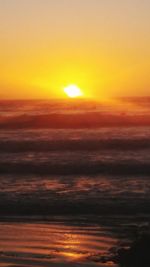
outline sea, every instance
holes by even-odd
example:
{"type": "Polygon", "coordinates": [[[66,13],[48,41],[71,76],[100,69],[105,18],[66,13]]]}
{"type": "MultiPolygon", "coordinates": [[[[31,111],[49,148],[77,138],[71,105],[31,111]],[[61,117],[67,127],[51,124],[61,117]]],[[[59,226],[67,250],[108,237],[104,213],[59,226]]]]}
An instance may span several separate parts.
{"type": "Polygon", "coordinates": [[[84,99],[48,100],[0,100],[0,266],[4,267],[51,266],[67,266],[71,267],[88,266],[118,266],[111,255],[122,245],[127,246],[138,233],[149,226],[150,220],[150,97],[127,97],[100,101],[84,99]]]}

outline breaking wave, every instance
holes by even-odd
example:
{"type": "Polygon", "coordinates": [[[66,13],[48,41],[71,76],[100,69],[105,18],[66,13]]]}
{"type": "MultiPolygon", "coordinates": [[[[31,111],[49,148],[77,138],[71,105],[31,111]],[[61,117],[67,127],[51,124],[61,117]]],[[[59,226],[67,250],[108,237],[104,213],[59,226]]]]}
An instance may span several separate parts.
{"type": "Polygon", "coordinates": [[[14,116],[9,115],[5,116],[1,115],[0,118],[0,129],[43,129],[47,128],[52,129],[73,129],[96,128],[109,126],[110,127],[131,127],[150,126],[150,115],[148,114],[141,115],[131,114],[110,114],[98,112],[85,112],[87,113],[65,114],[58,113],[39,115],[27,115],[29,114],[21,115],[12,115],[14,116]]]}

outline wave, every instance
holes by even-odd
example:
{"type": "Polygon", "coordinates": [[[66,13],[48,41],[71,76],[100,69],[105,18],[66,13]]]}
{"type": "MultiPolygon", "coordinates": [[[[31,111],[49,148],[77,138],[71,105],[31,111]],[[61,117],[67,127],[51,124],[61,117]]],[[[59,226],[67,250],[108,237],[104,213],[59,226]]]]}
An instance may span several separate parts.
{"type": "Polygon", "coordinates": [[[122,114],[116,115],[100,113],[101,112],[86,112],[88,113],[72,114],[62,114],[58,113],[43,115],[34,115],[4,116],[0,116],[0,129],[38,129],[42,128],[42,129],[46,128],[53,129],[81,129],[88,128],[111,127],[131,127],[150,126],[150,114],[144,115],[138,115],[132,114],[134,115],[122,114]]]}
{"type": "Polygon", "coordinates": [[[150,175],[150,166],[149,162],[141,162],[133,160],[128,160],[130,161],[118,162],[102,162],[104,161],[98,162],[79,162],[61,163],[39,162],[40,161],[34,162],[1,162],[0,165],[0,174],[25,174],[52,175],[95,175],[99,174],[112,175],[137,175],[135,176],[142,175],[150,175]]]}
{"type": "Polygon", "coordinates": [[[99,202],[93,201],[87,198],[86,201],[79,200],[73,199],[71,200],[66,197],[66,200],[61,196],[57,199],[53,193],[52,197],[50,198],[43,197],[38,194],[33,194],[33,197],[28,194],[21,195],[20,198],[7,198],[0,195],[1,200],[0,205],[0,216],[10,216],[14,215],[26,216],[30,215],[31,216],[42,216],[57,215],[61,216],[66,214],[73,215],[79,214],[86,215],[84,214],[97,215],[95,214],[104,215],[118,214],[122,215],[129,214],[133,215],[142,214],[149,214],[150,200],[145,198],[144,199],[132,198],[127,199],[109,198],[103,198],[99,199],[99,202]]]}
{"type": "Polygon", "coordinates": [[[63,151],[92,151],[113,150],[117,151],[122,150],[137,150],[150,149],[150,139],[148,138],[125,139],[119,138],[114,138],[112,139],[101,139],[95,140],[97,139],[73,140],[19,140],[6,140],[4,141],[0,140],[0,153],[7,152],[15,153],[26,152],[41,152],[58,151],[62,152],[63,151]]]}

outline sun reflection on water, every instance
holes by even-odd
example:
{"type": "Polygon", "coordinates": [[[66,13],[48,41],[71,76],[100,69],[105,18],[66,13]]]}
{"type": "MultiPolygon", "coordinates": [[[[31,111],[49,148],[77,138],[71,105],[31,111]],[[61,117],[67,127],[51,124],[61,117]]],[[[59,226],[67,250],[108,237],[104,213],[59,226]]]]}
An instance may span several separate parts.
{"type": "Polygon", "coordinates": [[[109,236],[105,229],[101,228],[100,226],[84,224],[74,224],[74,222],[68,223],[61,223],[57,222],[44,224],[42,223],[35,223],[22,223],[21,224],[15,223],[1,224],[0,231],[1,240],[0,241],[0,247],[3,247],[3,250],[0,261],[0,263],[3,262],[3,258],[9,258],[11,254],[11,258],[16,260],[16,257],[21,262],[28,259],[32,260],[33,263],[36,267],[37,259],[42,259],[43,265],[39,265],[43,267],[45,262],[54,263],[63,263],[67,262],[80,263],[94,262],[96,258],[104,254],[116,243],[116,239],[111,236],[109,236]]]}
{"type": "Polygon", "coordinates": [[[80,247],[83,245],[79,235],[68,233],[63,234],[64,240],[62,240],[63,249],[66,251],[60,251],[61,256],[62,256],[67,260],[72,261],[82,258],[84,256],[83,254],[78,251],[80,251],[80,247]]]}

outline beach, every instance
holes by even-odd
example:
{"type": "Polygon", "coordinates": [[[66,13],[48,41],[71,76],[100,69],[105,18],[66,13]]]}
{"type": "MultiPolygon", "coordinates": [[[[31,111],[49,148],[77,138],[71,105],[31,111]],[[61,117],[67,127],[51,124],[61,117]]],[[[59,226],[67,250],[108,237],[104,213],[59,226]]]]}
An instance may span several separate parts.
{"type": "Polygon", "coordinates": [[[80,101],[71,103],[67,110],[70,119],[66,122],[66,102],[56,101],[52,102],[44,101],[2,101],[0,108],[1,115],[0,120],[0,247],[0,267],[22,267],[33,266],[42,267],[46,266],[99,267],[118,266],[115,256],[120,247],[126,248],[143,231],[149,231],[150,185],[149,181],[150,167],[150,141],[149,102],[140,99],[129,99],[124,102],[124,107],[118,99],[118,104],[80,101]],[[130,125],[135,115],[138,119],[136,125],[130,125]],[[109,125],[113,115],[114,120],[113,125],[109,125]],[[56,117],[59,121],[61,116],[61,124],[55,121],[56,117]],[[107,118],[104,123],[99,118],[107,118]],[[147,119],[142,121],[143,116],[147,119]],[[96,119],[93,121],[96,112],[96,119]],[[82,123],[86,117],[86,121],[82,123]]]}

